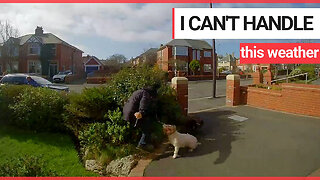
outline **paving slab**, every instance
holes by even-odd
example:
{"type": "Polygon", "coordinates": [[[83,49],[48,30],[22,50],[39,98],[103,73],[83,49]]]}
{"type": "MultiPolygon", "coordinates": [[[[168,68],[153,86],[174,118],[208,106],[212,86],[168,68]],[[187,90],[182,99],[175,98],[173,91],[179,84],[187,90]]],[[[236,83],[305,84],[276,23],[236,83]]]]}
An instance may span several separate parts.
{"type": "Polygon", "coordinates": [[[145,170],[144,176],[308,176],[320,167],[320,119],[277,112],[253,108],[248,106],[240,106],[231,108],[225,107],[214,110],[195,114],[204,120],[204,127],[196,134],[201,144],[195,151],[191,153],[186,150],[181,150],[182,157],[177,159],[172,159],[173,149],[171,145],[167,152],[152,162],[145,170]],[[240,117],[249,118],[242,122],[228,118],[235,115],[240,117]]]}

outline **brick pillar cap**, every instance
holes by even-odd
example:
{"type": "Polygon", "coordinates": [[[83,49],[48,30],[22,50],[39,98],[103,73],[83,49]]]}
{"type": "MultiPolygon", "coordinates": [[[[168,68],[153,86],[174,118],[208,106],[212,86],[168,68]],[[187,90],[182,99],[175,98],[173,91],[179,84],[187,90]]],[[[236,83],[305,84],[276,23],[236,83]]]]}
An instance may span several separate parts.
{"type": "Polygon", "coordinates": [[[226,79],[229,80],[240,80],[240,76],[236,74],[229,74],[231,75],[227,75],[226,79]]]}
{"type": "Polygon", "coordinates": [[[176,77],[172,78],[171,82],[173,83],[171,84],[188,84],[188,79],[185,77],[176,77]]]}

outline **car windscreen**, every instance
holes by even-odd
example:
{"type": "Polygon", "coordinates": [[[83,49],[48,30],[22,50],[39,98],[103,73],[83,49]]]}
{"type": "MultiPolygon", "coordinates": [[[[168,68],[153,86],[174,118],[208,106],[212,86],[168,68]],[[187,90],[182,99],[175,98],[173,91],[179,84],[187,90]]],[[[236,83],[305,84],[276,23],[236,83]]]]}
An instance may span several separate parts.
{"type": "Polygon", "coordinates": [[[1,83],[8,84],[15,84],[20,85],[25,84],[27,83],[26,78],[27,77],[21,76],[5,76],[1,79],[1,83]]]}
{"type": "Polygon", "coordinates": [[[42,85],[48,85],[53,84],[51,82],[41,77],[35,76],[31,76],[31,78],[39,84],[42,85]]]}
{"type": "Polygon", "coordinates": [[[66,72],[59,72],[58,75],[67,75],[71,72],[68,71],[64,71],[66,72]]]}

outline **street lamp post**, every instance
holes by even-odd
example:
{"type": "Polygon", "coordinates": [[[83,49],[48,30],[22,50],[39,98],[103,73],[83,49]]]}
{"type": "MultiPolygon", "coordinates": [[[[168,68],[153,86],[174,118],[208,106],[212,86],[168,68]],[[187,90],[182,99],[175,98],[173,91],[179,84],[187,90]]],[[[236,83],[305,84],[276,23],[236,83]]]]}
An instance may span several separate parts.
{"type": "MultiPolygon", "coordinates": [[[[212,58],[213,62],[213,93],[212,97],[215,98],[216,98],[216,82],[217,66],[216,56],[215,45],[215,39],[212,39],[212,43],[213,53],[212,57],[213,59],[212,58]]],[[[210,8],[213,8],[213,4],[214,3],[210,2],[210,8]]]]}

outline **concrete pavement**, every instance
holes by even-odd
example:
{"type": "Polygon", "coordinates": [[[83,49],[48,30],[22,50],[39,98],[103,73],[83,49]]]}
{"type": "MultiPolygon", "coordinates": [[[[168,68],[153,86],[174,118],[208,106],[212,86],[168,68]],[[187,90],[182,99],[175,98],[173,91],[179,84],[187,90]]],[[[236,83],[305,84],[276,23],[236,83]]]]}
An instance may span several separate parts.
{"type": "Polygon", "coordinates": [[[307,176],[320,167],[320,130],[320,119],[293,115],[277,112],[258,109],[246,106],[238,106],[240,107],[228,108],[224,107],[219,109],[195,114],[205,121],[203,128],[196,135],[202,144],[198,148],[195,152],[190,153],[185,150],[181,150],[182,158],[176,159],[171,158],[173,148],[171,147],[168,152],[158,159],[152,162],[145,170],[145,176],[307,176]],[[249,118],[242,123],[228,118],[233,115],[249,118]]]}
{"type": "Polygon", "coordinates": [[[312,84],[319,85],[320,85],[320,78],[318,78],[318,79],[312,82],[312,84]]]}

